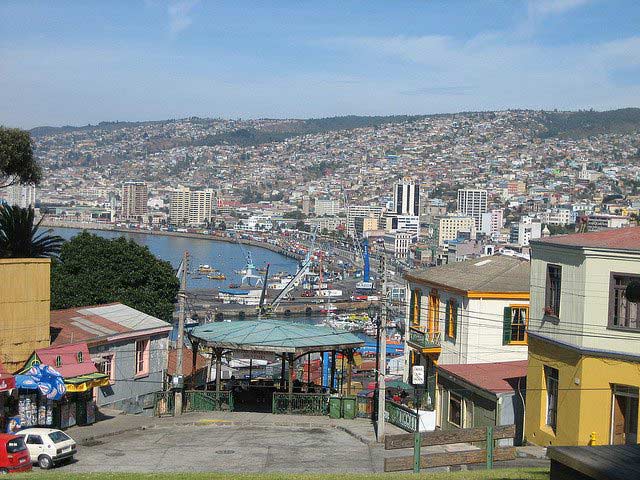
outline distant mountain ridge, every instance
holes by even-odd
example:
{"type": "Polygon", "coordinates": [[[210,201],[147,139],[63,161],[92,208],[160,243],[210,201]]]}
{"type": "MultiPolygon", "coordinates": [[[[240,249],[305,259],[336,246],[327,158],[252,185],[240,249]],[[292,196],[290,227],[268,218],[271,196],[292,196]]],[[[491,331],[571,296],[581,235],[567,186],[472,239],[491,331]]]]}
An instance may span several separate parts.
{"type": "MultiPolygon", "coordinates": [[[[388,124],[412,122],[426,118],[431,118],[461,115],[479,115],[493,112],[465,112],[458,114],[401,115],[379,116],[362,116],[352,115],[311,119],[268,119],[246,120],[247,125],[225,132],[207,136],[191,142],[179,142],[175,144],[188,144],[213,146],[223,144],[246,146],[282,141],[295,136],[378,126],[388,124]],[[259,127],[251,126],[262,120],[269,121],[267,125],[259,127]]],[[[625,108],[611,111],[555,111],[521,110],[531,112],[537,122],[542,126],[538,134],[541,138],[581,138],[601,134],[630,133],[640,131],[640,108],[625,108]]],[[[77,131],[104,130],[112,131],[123,128],[183,121],[206,124],[222,121],[221,119],[190,117],[190,118],[139,122],[101,122],[96,125],[51,127],[47,126],[37,127],[30,130],[32,135],[39,136],[77,131]]]]}

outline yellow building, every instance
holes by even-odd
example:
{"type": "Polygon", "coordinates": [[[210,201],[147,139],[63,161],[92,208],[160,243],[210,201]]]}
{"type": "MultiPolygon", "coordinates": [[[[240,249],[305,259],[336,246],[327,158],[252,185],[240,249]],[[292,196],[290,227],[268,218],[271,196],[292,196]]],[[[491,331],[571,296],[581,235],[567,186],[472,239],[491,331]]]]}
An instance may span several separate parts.
{"type": "Polygon", "coordinates": [[[632,227],[590,233],[559,236],[532,241],[531,282],[531,312],[529,324],[529,358],[527,384],[525,436],[528,442],[539,445],[637,444],[638,428],[640,377],[640,303],[634,303],[626,297],[628,284],[640,281],[640,227],[632,227]]]}
{"type": "Polygon", "coordinates": [[[7,371],[14,372],[21,368],[28,359],[35,349],[48,347],[50,342],[50,259],[10,259],[0,259],[0,357],[7,371]]]}

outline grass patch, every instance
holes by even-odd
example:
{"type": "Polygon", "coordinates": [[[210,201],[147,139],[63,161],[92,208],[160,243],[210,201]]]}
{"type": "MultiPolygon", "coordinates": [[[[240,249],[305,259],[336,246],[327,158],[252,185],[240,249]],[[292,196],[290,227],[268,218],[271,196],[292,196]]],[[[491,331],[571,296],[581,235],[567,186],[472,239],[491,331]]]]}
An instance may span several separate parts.
{"type": "Polygon", "coordinates": [[[545,468],[519,468],[513,469],[477,470],[446,473],[424,473],[417,475],[410,473],[362,474],[288,474],[274,473],[252,474],[214,473],[82,473],[46,472],[37,471],[33,473],[18,475],[14,478],[25,479],[54,480],[203,480],[368,480],[375,478],[382,480],[394,479],[409,480],[421,479],[430,480],[549,480],[549,470],[545,468]]]}

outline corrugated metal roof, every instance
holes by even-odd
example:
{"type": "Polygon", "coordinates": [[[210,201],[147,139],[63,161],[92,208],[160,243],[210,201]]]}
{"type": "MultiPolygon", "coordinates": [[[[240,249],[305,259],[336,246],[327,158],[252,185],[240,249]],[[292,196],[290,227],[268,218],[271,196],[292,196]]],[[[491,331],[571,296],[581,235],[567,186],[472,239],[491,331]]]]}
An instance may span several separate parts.
{"type": "Polygon", "coordinates": [[[364,341],[352,333],[341,331],[328,327],[268,319],[268,320],[221,322],[211,323],[195,327],[189,335],[194,340],[199,340],[211,347],[234,348],[248,350],[261,350],[279,352],[287,352],[318,351],[331,350],[337,347],[344,348],[354,348],[364,345],[364,341]]]}
{"type": "Polygon", "coordinates": [[[640,227],[628,227],[624,228],[612,229],[593,232],[553,236],[542,239],[532,240],[531,243],[534,247],[537,244],[545,244],[562,245],[578,247],[605,248],[631,250],[640,250],[640,227]]]}
{"type": "Polygon", "coordinates": [[[528,260],[513,256],[499,255],[477,258],[422,270],[411,271],[405,275],[406,279],[411,281],[431,283],[463,291],[492,292],[529,292],[530,265],[528,260]]]}
{"type": "Polygon", "coordinates": [[[492,393],[497,394],[514,391],[517,387],[518,379],[521,379],[521,388],[524,389],[524,385],[522,382],[523,377],[526,377],[528,361],[524,360],[522,361],[500,362],[493,363],[471,364],[439,365],[438,368],[441,373],[445,372],[462,380],[470,384],[492,393]]]}
{"type": "Polygon", "coordinates": [[[107,305],[92,307],[84,309],[79,309],[78,313],[82,314],[99,316],[116,323],[131,330],[140,330],[168,326],[167,322],[144,313],[121,303],[117,303],[107,305]]]}

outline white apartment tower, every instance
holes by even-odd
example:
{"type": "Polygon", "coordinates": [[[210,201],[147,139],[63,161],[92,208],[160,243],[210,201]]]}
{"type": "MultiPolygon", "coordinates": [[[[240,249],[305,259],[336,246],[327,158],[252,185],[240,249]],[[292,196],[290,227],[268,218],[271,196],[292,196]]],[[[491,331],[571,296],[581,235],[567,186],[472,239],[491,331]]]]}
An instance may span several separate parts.
{"type": "Polygon", "coordinates": [[[457,203],[458,211],[465,216],[473,217],[476,229],[479,230],[482,228],[482,214],[487,212],[487,200],[488,196],[486,190],[474,189],[459,189],[457,203]]]}
{"type": "Polygon", "coordinates": [[[210,220],[214,205],[215,193],[213,189],[192,190],[188,187],[180,186],[170,191],[170,202],[169,211],[170,223],[174,225],[201,225],[210,220]]]}
{"type": "Polygon", "coordinates": [[[147,213],[148,192],[146,183],[139,181],[128,181],[123,184],[121,194],[121,218],[127,220],[136,220],[143,219],[147,213]]]}
{"type": "Polygon", "coordinates": [[[36,192],[36,188],[32,185],[15,184],[8,187],[7,191],[8,194],[7,201],[9,205],[16,205],[22,208],[35,207],[36,192]]]}
{"type": "Polygon", "coordinates": [[[393,214],[397,215],[420,216],[420,184],[408,181],[404,181],[395,185],[394,192],[393,214]]]}

